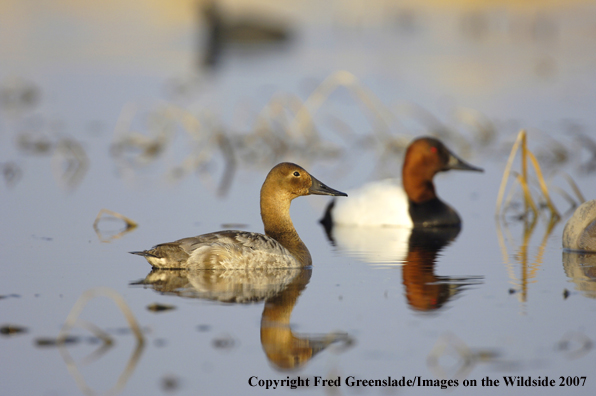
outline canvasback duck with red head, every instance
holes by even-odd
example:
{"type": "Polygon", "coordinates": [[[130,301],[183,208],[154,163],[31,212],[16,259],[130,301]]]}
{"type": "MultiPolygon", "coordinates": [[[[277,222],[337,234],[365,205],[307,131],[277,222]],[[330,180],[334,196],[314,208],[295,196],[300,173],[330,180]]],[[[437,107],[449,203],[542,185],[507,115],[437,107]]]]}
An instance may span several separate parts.
{"type": "Polygon", "coordinates": [[[437,173],[450,170],[463,170],[483,172],[481,168],[470,165],[455,155],[438,139],[431,137],[422,137],[411,142],[406,151],[402,171],[402,180],[390,179],[372,182],[352,191],[347,191],[351,199],[339,202],[332,201],[327,208],[325,215],[321,222],[328,229],[334,225],[359,226],[399,226],[413,228],[447,226],[461,226],[461,220],[457,212],[438,197],[432,180],[437,173]]]}

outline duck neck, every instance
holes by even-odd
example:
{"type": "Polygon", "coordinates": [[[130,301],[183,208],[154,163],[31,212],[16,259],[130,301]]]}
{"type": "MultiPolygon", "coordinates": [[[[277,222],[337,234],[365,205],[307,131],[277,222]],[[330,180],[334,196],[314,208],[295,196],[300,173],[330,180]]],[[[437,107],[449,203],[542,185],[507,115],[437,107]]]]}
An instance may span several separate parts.
{"type": "Polygon", "coordinates": [[[294,336],[290,326],[290,317],[298,298],[308,283],[311,275],[311,269],[301,269],[299,275],[295,277],[287,287],[278,294],[266,300],[261,321],[261,340],[262,346],[268,358],[280,368],[298,368],[312,357],[317,352],[316,343],[312,343],[308,338],[304,339],[294,336]]]}
{"type": "Polygon", "coordinates": [[[300,238],[294,227],[293,223],[290,217],[290,209],[291,197],[280,197],[279,194],[270,194],[265,191],[261,191],[261,215],[264,226],[264,230],[266,235],[273,238],[292,253],[302,266],[308,266],[312,264],[312,258],[306,246],[300,238]]]}
{"type": "Polygon", "coordinates": [[[402,172],[402,180],[404,189],[410,201],[419,204],[429,201],[437,197],[432,179],[434,175],[428,175],[422,170],[417,167],[408,166],[405,163],[402,172]]]}

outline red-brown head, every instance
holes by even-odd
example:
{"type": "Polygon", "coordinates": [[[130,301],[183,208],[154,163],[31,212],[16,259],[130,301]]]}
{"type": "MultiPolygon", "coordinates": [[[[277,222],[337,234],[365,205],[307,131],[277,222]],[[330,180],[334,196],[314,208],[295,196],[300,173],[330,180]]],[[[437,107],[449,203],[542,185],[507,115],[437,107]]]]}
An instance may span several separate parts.
{"type": "Polygon", "coordinates": [[[453,169],[457,170],[484,171],[480,168],[473,166],[462,160],[450,151],[442,142],[435,138],[429,137],[424,137],[414,140],[407,148],[402,169],[402,178],[404,189],[410,200],[417,203],[425,202],[436,197],[433,181],[433,177],[439,172],[453,169]]]}

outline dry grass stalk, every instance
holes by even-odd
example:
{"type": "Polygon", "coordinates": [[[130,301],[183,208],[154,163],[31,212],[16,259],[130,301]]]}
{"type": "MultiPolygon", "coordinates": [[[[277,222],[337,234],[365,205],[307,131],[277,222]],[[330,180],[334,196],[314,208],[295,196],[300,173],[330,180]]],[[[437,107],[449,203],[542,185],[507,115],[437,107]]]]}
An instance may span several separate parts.
{"type": "MultiPolygon", "coordinates": [[[[103,208],[99,212],[93,224],[93,227],[101,242],[109,242],[112,240],[117,239],[121,237],[127,233],[135,229],[138,225],[135,221],[123,215],[113,211],[103,208]],[[120,230],[119,232],[108,237],[104,236],[104,232],[99,229],[99,224],[102,219],[104,215],[110,216],[117,219],[124,221],[125,225],[124,229],[120,230]]],[[[106,233],[110,235],[110,232],[106,233]]]]}
{"type": "Polygon", "coordinates": [[[69,371],[84,394],[96,396],[99,393],[90,388],[81,374],[74,360],[69,353],[66,347],[68,341],[71,337],[69,335],[72,328],[78,326],[87,329],[104,342],[95,355],[100,356],[108,350],[113,344],[112,338],[104,331],[92,323],[80,320],[79,317],[86,304],[91,300],[99,296],[104,296],[113,300],[122,312],[136,338],[137,344],[130,357],[127,364],[118,378],[114,386],[104,393],[106,395],[114,395],[119,394],[132,374],[138,362],[144,347],[144,338],[140,328],[132,312],[120,294],[113,290],[108,288],[98,288],[85,291],[74,305],[57,337],[56,343],[69,371]]]}
{"type": "Polygon", "coordinates": [[[94,222],[94,228],[96,228],[98,223],[101,219],[102,215],[108,215],[119,219],[125,222],[126,224],[126,228],[129,229],[135,228],[139,225],[136,222],[129,218],[119,213],[103,208],[102,208],[98,214],[94,222]]]}
{"type": "Polygon", "coordinates": [[[86,304],[91,300],[99,296],[104,296],[109,298],[114,301],[123,314],[128,323],[131,330],[135,336],[138,343],[144,343],[144,338],[140,328],[132,312],[120,294],[113,290],[108,288],[98,288],[85,291],[74,305],[57,337],[58,341],[67,339],[71,329],[77,325],[83,323],[83,325],[101,339],[106,340],[110,338],[108,334],[102,331],[97,332],[98,326],[86,326],[84,322],[80,322],[78,318],[86,304]]]}
{"type": "Polygon", "coordinates": [[[58,142],[51,161],[53,171],[57,180],[66,188],[74,188],[78,186],[83,179],[89,167],[89,159],[82,145],[77,141],[70,138],[61,138],[58,142]]]}
{"type": "Polygon", "coordinates": [[[570,185],[573,191],[576,195],[578,199],[580,204],[586,201],[585,197],[584,197],[579,188],[575,182],[569,174],[565,173],[564,176],[570,185]]]}
{"type": "Polygon", "coordinates": [[[551,219],[559,219],[560,215],[552,201],[539,164],[535,156],[527,147],[527,135],[525,130],[521,130],[518,135],[510,153],[503,175],[497,199],[495,216],[498,217],[503,207],[503,198],[506,188],[508,180],[512,173],[511,168],[518,150],[521,146],[521,165],[522,169],[521,174],[515,174],[515,177],[521,186],[524,194],[524,214],[526,214],[531,210],[535,218],[538,214],[538,209],[535,203],[529,188],[528,167],[527,163],[528,157],[536,174],[541,192],[551,213],[551,219]]]}
{"type": "Polygon", "coordinates": [[[307,99],[296,115],[290,126],[290,133],[306,135],[308,140],[319,141],[319,137],[312,127],[307,129],[307,126],[313,125],[312,118],[332,93],[340,87],[344,87],[358,100],[358,104],[360,104],[372,114],[376,132],[380,132],[386,137],[389,133],[389,120],[391,114],[377,97],[373,94],[369,92],[365,88],[354,75],[344,70],[341,70],[334,73],[323,81],[307,99]]]}

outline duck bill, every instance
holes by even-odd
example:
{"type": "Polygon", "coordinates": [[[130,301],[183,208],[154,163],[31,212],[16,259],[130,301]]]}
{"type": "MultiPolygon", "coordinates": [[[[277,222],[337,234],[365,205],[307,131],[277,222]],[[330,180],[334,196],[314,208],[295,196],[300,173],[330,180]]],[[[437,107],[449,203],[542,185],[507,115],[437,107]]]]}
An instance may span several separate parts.
{"type": "Polygon", "coordinates": [[[347,194],[331,188],[322,183],[311,175],[312,184],[309,190],[310,194],[318,195],[341,196],[347,196],[347,194]]]}
{"type": "Polygon", "coordinates": [[[443,171],[452,170],[462,170],[482,172],[484,171],[483,169],[472,165],[464,161],[449,151],[449,159],[447,165],[442,169],[443,171]]]}

